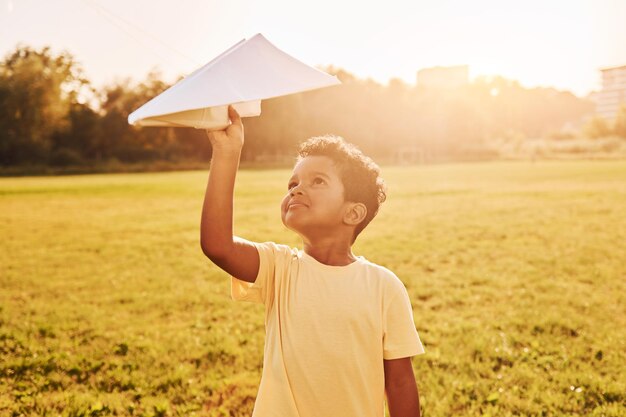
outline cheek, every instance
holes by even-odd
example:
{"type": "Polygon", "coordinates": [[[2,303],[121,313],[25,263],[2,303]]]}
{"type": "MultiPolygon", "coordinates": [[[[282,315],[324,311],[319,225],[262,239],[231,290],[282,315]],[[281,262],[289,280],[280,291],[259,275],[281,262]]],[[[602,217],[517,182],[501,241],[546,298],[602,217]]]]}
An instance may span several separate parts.
{"type": "Polygon", "coordinates": [[[286,220],[287,212],[287,204],[289,200],[289,196],[286,196],[282,201],[281,203],[280,214],[283,225],[287,226],[286,220]]]}
{"type": "Polygon", "coordinates": [[[281,211],[283,214],[286,210],[286,207],[289,199],[289,195],[286,195],[281,202],[281,211]]]}

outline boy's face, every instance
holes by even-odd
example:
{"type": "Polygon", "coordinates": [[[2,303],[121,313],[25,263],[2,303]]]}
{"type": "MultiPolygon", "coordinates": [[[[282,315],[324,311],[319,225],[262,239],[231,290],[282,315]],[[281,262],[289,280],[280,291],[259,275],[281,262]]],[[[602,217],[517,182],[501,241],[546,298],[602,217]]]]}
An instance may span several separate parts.
{"type": "Polygon", "coordinates": [[[299,161],[295,166],[291,177],[288,182],[288,191],[281,204],[281,215],[283,223],[288,228],[304,236],[310,236],[322,234],[331,234],[336,231],[338,227],[344,224],[343,219],[349,204],[344,199],[344,188],[339,171],[330,158],[325,156],[307,156],[299,161]]]}

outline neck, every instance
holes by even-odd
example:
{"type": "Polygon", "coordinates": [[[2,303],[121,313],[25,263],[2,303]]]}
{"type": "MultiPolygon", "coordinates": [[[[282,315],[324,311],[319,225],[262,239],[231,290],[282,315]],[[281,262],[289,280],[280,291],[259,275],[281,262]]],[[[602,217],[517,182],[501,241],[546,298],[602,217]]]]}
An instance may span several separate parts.
{"type": "Polygon", "coordinates": [[[332,266],[343,266],[348,265],[356,261],[356,257],[352,252],[351,247],[351,243],[349,239],[334,239],[331,238],[322,240],[312,241],[308,239],[303,239],[304,252],[308,255],[314,258],[321,263],[332,266]]]}

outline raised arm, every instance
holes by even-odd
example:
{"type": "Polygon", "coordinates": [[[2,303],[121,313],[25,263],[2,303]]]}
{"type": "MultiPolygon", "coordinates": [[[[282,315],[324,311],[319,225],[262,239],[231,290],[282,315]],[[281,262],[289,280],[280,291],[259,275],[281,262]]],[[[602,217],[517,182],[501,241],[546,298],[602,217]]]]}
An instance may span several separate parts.
{"type": "Polygon", "coordinates": [[[235,110],[229,106],[229,117],[232,123],[223,131],[206,131],[213,149],[208,182],[205,195],[200,226],[200,242],[203,253],[218,266],[231,275],[249,282],[254,282],[259,271],[259,255],[252,243],[244,239],[233,236],[233,198],[236,173],[238,169],[241,152],[244,141],[243,125],[239,116],[235,110]]]}

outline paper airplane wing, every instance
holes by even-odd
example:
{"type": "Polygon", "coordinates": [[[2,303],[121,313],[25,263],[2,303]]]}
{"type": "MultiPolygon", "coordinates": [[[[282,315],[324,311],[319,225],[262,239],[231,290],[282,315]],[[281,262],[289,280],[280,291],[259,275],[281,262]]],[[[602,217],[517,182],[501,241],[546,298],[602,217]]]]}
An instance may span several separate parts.
{"type": "Polygon", "coordinates": [[[205,129],[222,129],[229,125],[227,107],[232,104],[242,117],[258,116],[261,112],[260,106],[261,100],[315,89],[340,84],[338,79],[301,62],[277,48],[261,35],[258,34],[248,40],[241,41],[214,59],[145,104],[128,116],[129,124],[145,126],[187,126],[205,129]]]}

